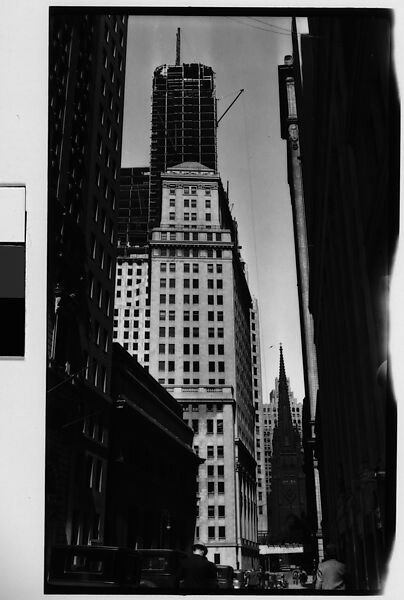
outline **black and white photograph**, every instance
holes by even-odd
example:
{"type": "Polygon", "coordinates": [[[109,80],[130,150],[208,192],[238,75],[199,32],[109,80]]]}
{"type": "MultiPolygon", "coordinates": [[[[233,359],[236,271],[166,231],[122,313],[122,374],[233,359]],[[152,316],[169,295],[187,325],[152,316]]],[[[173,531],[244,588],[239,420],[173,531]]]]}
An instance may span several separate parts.
{"type": "Polygon", "coordinates": [[[3,98],[1,108],[3,173],[0,182],[0,248],[2,328],[0,363],[2,486],[7,492],[2,513],[5,576],[0,591],[8,598],[84,595],[250,595],[392,595],[400,536],[399,441],[397,405],[401,366],[402,320],[391,307],[404,301],[400,286],[400,90],[397,13],[392,7],[307,7],[76,5],[42,3],[36,12],[17,1],[7,12],[0,34],[1,70],[13,101],[3,98]],[[24,32],[13,39],[20,18],[24,32]]]}

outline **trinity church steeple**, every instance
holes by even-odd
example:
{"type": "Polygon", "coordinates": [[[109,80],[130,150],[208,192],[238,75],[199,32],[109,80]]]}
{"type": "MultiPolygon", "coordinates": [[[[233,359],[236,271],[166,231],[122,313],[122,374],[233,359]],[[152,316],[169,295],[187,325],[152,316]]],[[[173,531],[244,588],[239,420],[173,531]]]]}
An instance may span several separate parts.
{"type": "Polygon", "coordinates": [[[301,442],[299,433],[297,429],[293,424],[290,407],[289,394],[284,362],[282,345],[280,347],[279,385],[278,392],[278,421],[277,426],[274,431],[273,444],[273,454],[281,452],[301,452],[301,442]]]}
{"type": "Polygon", "coordinates": [[[278,408],[278,419],[273,436],[272,473],[272,485],[270,501],[271,509],[269,521],[270,536],[272,543],[303,543],[305,536],[305,515],[306,507],[305,484],[305,476],[303,470],[303,462],[302,445],[299,433],[292,421],[287,381],[282,346],[280,346],[280,353],[278,408]]]}

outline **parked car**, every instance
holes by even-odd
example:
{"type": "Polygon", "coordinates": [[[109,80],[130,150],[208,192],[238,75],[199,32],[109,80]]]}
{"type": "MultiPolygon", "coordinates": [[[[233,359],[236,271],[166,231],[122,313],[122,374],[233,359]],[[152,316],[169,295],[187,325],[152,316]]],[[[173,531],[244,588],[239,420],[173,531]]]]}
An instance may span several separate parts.
{"type": "Polygon", "coordinates": [[[137,552],[129,549],[111,546],[87,546],[62,545],[52,547],[49,571],[46,578],[45,593],[80,593],[85,594],[93,592],[121,594],[131,592],[139,588],[141,560],[137,552]]]}
{"type": "Polygon", "coordinates": [[[234,570],[233,575],[233,589],[240,589],[245,588],[245,573],[244,571],[239,569],[240,570],[234,570]]]}
{"type": "Polygon", "coordinates": [[[151,588],[170,589],[179,587],[179,572],[181,560],[188,555],[182,551],[167,549],[142,549],[136,551],[141,559],[141,567],[140,588],[151,588]]]}
{"type": "Polygon", "coordinates": [[[217,585],[219,589],[233,589],[233,577],[234,571],[233,567],[225,565],[216,565],[217,571],[217,585]]]}
{"type": "Polygon", "coordinates": [[[278,574],[276,582],[278,584],[276,585],[277,589],[284,589],[288,587],[288,582],[286,579],[284,574],[282,573],[283,574],[278,574]]]}

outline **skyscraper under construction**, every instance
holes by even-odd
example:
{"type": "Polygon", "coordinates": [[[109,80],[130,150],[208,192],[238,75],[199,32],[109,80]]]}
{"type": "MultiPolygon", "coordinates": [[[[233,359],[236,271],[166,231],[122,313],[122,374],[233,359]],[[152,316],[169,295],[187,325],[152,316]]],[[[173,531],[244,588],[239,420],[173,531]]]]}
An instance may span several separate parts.
{"type": "Polygon", "coordinates": [[[217,172],[216,115],[214,73],[211,67],[196,63],[179,65],[179,59],[177,55],[177,65],[161,65],[155,69],[153,78],[151,148],[150,162],[151,166],[149,217],[149,228],[158,225],[161,214],[161,193],[160,174],[175,165],[186,162],[197,162],[217,172]]]}

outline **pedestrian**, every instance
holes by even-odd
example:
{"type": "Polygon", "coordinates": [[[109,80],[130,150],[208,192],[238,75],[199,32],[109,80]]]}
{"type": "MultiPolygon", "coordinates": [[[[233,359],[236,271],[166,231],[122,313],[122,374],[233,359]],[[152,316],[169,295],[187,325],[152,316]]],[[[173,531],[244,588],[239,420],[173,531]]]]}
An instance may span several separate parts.
{"type": "Polygon", "coordinates": [[[200,543],[193,544],[193,554],[182,561],[180,567],[180,588],[197,590],[216,589],[217,587],[217,572],[216,565],[208,560],[206,557],[207,553],[207,549],[205,545],[200,543]]]}
{"type": "Polygon", "coordinates": [[[292,576],[293,580],[293,584],[297,585],[299,580],[299,571],[297,568],[293,570],[292,576]]]}
{"type": "Polygon", "coordinates": [[[262,566],[261,565],[258,569],[257,573],[258,577],[258,586],[260,589],[264,589],[265,585],[265,574],[262,566]]]}
{"type": "Polygon", "coordinates": [[[301,585],[304,585],[307,581],[307,575],[306,571],[302,568],[300,571],[299,577],[299,581],[301,585]]]}
{"type": "Polygon", "coordinates": [[[318,565],[316,577],[315,589],[326,590],[345,590],[346,586],[345,580],[346,578],[346,568],[345,564],[337,559],[337,547],[333,544],[328,544],[325,549],[325,560],[318,565]]]}
{"type": "Polygon", "coordinates": [[[248,585],[246,586],[250,589],[257,589],[259,586],[259,575],[257,570],[252,569],[249,573],[248,585]]]}

